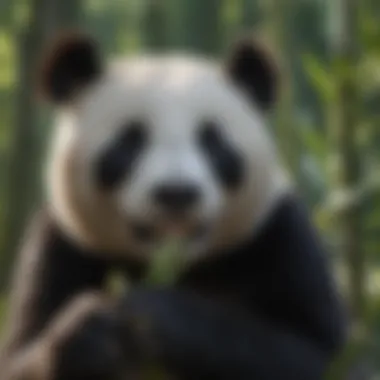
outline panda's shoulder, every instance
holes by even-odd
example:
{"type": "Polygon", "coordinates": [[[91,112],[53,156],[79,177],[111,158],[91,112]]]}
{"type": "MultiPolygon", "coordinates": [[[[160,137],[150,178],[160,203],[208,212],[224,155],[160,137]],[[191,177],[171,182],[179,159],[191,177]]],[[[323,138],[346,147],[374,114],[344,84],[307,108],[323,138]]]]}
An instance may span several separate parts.
{"type": "Polygon", "coordinates": [[[268,213],[260,228],[254,232],[242,249],[245,253],[252,252],[257,252],[257,256],[265,258],[266,257],[273,260],[275,258],[287,260],[298,255],[305,255],[315,247],[320,246],[320,239],[310,211],[302,196],[295,191],[289,191],[280,197],[273,208],[268,213]]]}
{"type": "Polygon", "coordinates": [[[34,258],[35,261],[46,260],[58,257],[62,257],[67,261],[72,257],[95,257],[96,253],[83,247],[78,244],[66,234],[49,206],[45,205],[33,213],[27,222],[24,232],[21,236],[20,249],[20,255],[25,257],[34,258]]]}
{"type": "Polygon", "coordinates": [[[241,243],[233,245],[208,257],[204,260],[200,260],[187,272],[188,278],[203,278],[209,282],[212,278],[224,281],[234,281],[238,278],[243,278],[245,273],[248,279],[255,275],[262,276],[266,270],[270,272],[276,266],[280,266],[284,269],[304,260],[307,255],[321,256],[323,249],[310,214],[301,197],[293,191],[283,196],[269,212],[259,229],[254,229],[241,243]]]}

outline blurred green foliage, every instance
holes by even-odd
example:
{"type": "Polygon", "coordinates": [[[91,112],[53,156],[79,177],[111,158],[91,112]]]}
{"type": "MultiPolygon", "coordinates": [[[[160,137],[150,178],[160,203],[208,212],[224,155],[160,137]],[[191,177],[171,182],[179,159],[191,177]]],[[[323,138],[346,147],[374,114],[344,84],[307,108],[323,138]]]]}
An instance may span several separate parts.
{"type": "MultiPolygon", "coordinates": [[[[286,162],[301,190],[329,247],[338,282],[353,311],[354,323],[351,336],[352,342],[332,370],[330,378],[336,380],[345,378],[345,374],[362,367],[370,368],[367,380],[379,373],[380,332],[380,106],[380,3],[376,0],[288,0],[280,2],[273,0],[1,0],[0,6],[0,287],[4,289],[26,221],[34,208],[38,207],[43,196],[41,185],[44,152],[50,133],[50,111],[38,108],[33,97],[33,71],[40,49],[55,32],[65,27],[79,27],[88,30],[99,40],[107,56],[151,50],[166,51],[174,49],[188,50],[218,57],[239,33],[251,29],[266,36],[277,55],[286,80],[278,108],[273,118],[273,133],[286,162]]],[[[3,314],[4,302],[0,300],[0,319],[3,314]]]]}

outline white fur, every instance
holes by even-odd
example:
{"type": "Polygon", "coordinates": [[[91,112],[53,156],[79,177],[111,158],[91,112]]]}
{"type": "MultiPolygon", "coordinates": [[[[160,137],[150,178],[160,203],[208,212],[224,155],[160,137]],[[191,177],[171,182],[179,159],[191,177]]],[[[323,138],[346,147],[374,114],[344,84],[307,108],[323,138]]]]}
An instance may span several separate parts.
{"type": "Polygon", "coordinates": [[[200,185],[203,196],[198,208],[194,212],[195,219],[211,221],[214,227],[207,243],[188,253],[193,257],[240,240],[257,228],[277,199],[289,189],[289,182],[278,161],[262,115],[247,97],[235,87],[224,72],[212,62],[186,57],[142,57],[144,58],[119,61],[111,65],[108,73],[78,98],[70,109],[62,110],[57,120],[57,127],[49,161],[48,192],[53,210],[65,229],[83,244],[114,254],[133,254],[141,258],[149,253],[147,248],[134,240],[128,228],[128,220],[135,219],[159,221],[159,215],[150,197],[152,188],[162,181],[181,178],[200,185]],[[105,195],[96,190],[93,177],[94,159],[98,158],[99,153],[133,117],[143,118],[149,127],[149,148],[139,160],[132,179],[126,180],[112,195],[105,195]],[[246,183],[234,196],[228,196],[223,190],[211,171],[195,140],[197,127],[203,118],[217,119],[234,146],[243,154],[249,173],[246,183]]]}

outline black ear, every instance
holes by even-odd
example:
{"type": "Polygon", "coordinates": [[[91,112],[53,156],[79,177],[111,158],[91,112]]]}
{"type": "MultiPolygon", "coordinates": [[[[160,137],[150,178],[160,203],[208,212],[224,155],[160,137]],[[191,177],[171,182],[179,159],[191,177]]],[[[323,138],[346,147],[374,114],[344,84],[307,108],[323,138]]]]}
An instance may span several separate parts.
{"type": "Polygon", "coordinates": [[[251,38],[245,38],[238,41],[234,47],[231,55],[227,63],[227,69],[230,76],[237,84],[247,92],[262,109],[267,110],[271,108],[277,98],[278,76],[278,71],[274,61],[265,47],[257,41],[255,41],[251,38]]]}
{"type": "Polygon", "coordinates": [[[78,33],[71,32],[60,36],[51,44],[42,58],[39,74],[39,85],[42,96],[47,99],[56,103],[61,103],[70,100],[76,92],[81,90],[99,77],[102,71],[102,63],[96,42],[88,36],[78,33]]]}

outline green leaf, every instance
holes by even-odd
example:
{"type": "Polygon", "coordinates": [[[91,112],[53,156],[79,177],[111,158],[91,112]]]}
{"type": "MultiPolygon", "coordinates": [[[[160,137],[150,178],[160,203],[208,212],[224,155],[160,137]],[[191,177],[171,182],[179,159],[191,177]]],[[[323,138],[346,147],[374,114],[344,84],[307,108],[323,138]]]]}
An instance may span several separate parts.
{"type": "Polygon", "coordinates": [[[152,285],[169,285],[175,282],[179,275],[185,263],[182,244],[182,238],[173,237],[172,238],[165,240],[161,246],[154,252],[153,252],[148,273],[145,279],[145,282],[152,285]]]}
{"type": "Polygon", "coordinates": [[[12,34],[0,29],[0,89],[5,89],[10,90],[15,82],[16,69],[16,65],[14,65],[15,57],[15,48],[12,34]]]}
{"type": "Polygon", "coordinates": [[[315,89],[317,90],[321,97],[324,102],[328,102],[332,101],[335,95],[335,90],[334,81],[330,73],[323,67],[322,63],[317,60],[317,58],[309,54],[303,56],[304,66],[306,73],[315,89]]]}
{"type": "Polygon", "coordinates": [[[328,155],[328,145],[325,137],[323,133],[310,126],[306,126],[298,129],[301,142],[306,148],[306,149],[313,157],[318,163],[318,167],[324,175],[325,179],[327,175],[326,168],[326,159],[328,155]]]}

